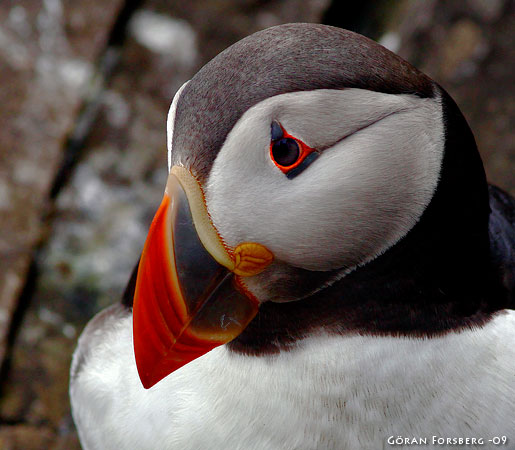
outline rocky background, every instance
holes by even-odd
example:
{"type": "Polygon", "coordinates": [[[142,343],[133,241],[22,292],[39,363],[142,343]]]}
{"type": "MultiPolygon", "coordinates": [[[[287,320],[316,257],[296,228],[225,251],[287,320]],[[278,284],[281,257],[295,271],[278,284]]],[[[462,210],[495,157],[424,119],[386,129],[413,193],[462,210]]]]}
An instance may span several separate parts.
{"type": "Polygon", "coordinates": [[[514,99],[515,21],[513,0],[389,1],[385,0],[350,2],[323,0],[196,0],[185,2],[158,0],[2,0],[0,8],[0,252],[0,449],[80,449],[71,417],[67,393],[69,364],[76,340],[85,324],[96,312],[118,299],[142,248],[149,223],[161,199],[166,177],[165,117],[175,90],[208,60],[234,42],[259,29],[286,22],[320,22],[355,30],[375,39],[409,60],[444,86],[460,105],[474,132],[485,163],[488,179],[515,195],[514,99]]]}

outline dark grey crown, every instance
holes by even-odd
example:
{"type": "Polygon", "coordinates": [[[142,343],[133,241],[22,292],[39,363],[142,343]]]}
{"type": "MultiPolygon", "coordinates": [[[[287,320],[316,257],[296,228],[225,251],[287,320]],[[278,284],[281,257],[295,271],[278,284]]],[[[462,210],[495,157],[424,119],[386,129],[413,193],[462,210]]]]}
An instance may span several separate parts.
{"type": "Polygon", "coordinates": [[[258,32],[236,43],[221,53],[202,68],[187,85],[178,101],[174,131],[172,161],[180,159],[203,181],[208,175],[212,164],[228,133],[244,112],[257,103],[267,98],[284,93],[320,89],[359,88],[394,94],[410,93],[423,97],[431,97],[433,93],[433,81],[401,58],[375,42],[355,33],[338,28],[316,24],[299,24],[281,25],[258,32]]]}

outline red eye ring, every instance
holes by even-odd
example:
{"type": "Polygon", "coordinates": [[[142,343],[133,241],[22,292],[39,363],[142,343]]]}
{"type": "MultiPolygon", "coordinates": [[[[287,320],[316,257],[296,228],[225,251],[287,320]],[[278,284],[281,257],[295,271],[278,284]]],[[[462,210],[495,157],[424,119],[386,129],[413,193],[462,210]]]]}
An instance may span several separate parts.
{"type": "Polygon", "coordinates": [[[280,124],[283,134],[280,139],[276,139],[271,141],[270,146],[270,157],[274,163],[282,172],[286,174],[297,167],[312,153],[316,150],[310,147],[302,141],[286,132],[280,124]],[[296,142],[299,148],[299,154],[297,158],[294,163],[287,166],[282,165],[277,162],[274,156],[273,148],[275,143],[283,139],[285,140],[290,139],[296,142]]]}

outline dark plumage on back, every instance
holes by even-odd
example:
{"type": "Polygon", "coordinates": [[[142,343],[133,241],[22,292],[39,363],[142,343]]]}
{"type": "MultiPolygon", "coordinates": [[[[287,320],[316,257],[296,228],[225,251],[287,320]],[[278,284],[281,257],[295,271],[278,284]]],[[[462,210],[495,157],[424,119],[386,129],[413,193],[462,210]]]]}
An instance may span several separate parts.
{"type": "Polygon", "coordinates": [[[491,212],[490,216],[489,227],[493,263],[497,266],[503,284],[508,291],[511,299],[511,307],[515,308],[515,199],[502,190],[494,186],[490,185],[489,192],[491,212]]]}

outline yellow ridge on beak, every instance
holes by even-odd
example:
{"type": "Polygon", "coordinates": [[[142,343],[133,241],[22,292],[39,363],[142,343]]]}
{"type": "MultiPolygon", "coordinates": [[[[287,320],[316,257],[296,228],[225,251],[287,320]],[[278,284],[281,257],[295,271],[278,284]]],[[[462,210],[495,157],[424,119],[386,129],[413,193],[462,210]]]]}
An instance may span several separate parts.
{"type": "Polygon", "coordinates": [[[258,243],[241,243],[232,252],[224,245],[223,241],[214,226],[208,213],[203,192],[198,182],[186,168],[178,166],[173,166],[170,172],[178,178],[185,191],[191,211],[196,230],[202,243],[206,249],[218,263],[224,266],[229,270],[240,276],[251,276],[261,273],[273,260],[273,254],[265,247],[258,243]]]}

